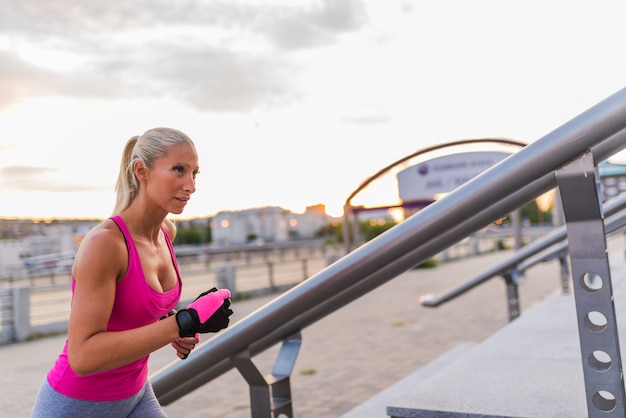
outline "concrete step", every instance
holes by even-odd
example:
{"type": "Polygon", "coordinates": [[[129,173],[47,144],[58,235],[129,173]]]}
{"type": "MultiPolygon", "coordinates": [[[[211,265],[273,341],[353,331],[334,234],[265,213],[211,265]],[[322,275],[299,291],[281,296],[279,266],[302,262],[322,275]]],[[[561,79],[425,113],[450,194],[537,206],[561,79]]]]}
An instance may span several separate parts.
{"type": "MultiPolygon", "coordinates": [[[[347,413],[344,418],[368,417],[426,417],[430,418],[449,417],[465,418],[490,417],[581,417],[588,416],[574,296],[570,293],[554,295],[525,312],[522,316],[480,343],[473,346],[466,346],[445,355],[377,395],[369,401],[347,413]]],[[[619,334],[622,342],[626,336],[626,328],[618,326],[626,321],[626,267],[623,250],[609,256],[619,334]]]]}
{"type": "Polygon", "coordinates": [[[587,416],[584,384],[573,295],[551,297],[481,343],[465,355],[451,363],[430,379],[415,386],[388,405],[387,415],[393,417],[552,417],[580,417],[587,416]]]}
{"type": "Polygon", "coordinates": [[[366,402],[354,408],[341,416],[341,418],[378,418],[387,416],[386,408],[393,403],[419,384],[425,381],[459,358],[464,355],[474,347],[476,343],[463,343],[411,374],[381,392],[366,402]]]}

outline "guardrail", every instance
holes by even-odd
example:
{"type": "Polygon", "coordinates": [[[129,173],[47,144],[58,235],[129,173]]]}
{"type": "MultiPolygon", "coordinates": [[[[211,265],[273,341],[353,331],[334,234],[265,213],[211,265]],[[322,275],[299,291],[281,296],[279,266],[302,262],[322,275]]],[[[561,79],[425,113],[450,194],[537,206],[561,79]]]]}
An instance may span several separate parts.
{"type": "MultiPolygon", "coordinates": [[[[257,246],[247,251],[245,247],[237,247],[230,251],[221,250],[218,255],[207,252],[203,246],[184,248],[185,254],[179,264],[184,283],[181,305],[185,305],[206,289],[216,286],[230,289],[234,298],[248,298],[263,293],[283,291],[303,281],[340,257],[343,249],[340,245],[328,245],[319,240],[305,243],[300,242],[292,247],[284,244],[262,248],[257,246]],[[206,257],[210,254],[210,262],[206,257]]],[[[11,280],[5,280],[0,290],[0,345],[40,336],[66,332],[70,310],[71,294],[71,275],[69,271],[53,268],[11,276],[11,280]]]]}

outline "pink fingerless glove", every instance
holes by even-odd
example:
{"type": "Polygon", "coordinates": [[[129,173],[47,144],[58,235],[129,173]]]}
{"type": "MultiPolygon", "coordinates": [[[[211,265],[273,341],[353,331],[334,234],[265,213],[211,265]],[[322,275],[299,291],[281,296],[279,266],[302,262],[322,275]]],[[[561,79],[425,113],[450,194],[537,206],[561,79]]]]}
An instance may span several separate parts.
{"type": "Polygon", "coordinates": [[[233,312],[230,308],[230,292],[227,288],[219,290],[214,288],[201,294],[195,301],[188,305],[186,309],[182,309],[176,313],[176,320],[179,327],[179,334],[181,337],[188,336],[192,336],[196,333],[201,333],[216,332],[227,327],[229,323],[229,317],[233,312]]]}
{"type": "Polygon", "coordinates": [[[200,323],[204,323],[223,305],[225,300],[230,298],[231,294],[228,289],[221,289],[200,297],[186,307],[189,309],[193,309],[197,312],[200,323]]]}

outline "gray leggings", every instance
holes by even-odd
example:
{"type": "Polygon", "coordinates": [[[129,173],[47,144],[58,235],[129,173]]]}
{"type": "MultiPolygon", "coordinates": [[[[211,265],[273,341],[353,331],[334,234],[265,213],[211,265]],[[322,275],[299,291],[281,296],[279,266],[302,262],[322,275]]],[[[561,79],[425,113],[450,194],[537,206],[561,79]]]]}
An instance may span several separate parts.
{"type": "Polygon", "coordinates": [[[154,394],[152,387],[148,381],[137,394],[129,398],[118,401],[89,401],[71,398],[59,393],[52,388],[46,379],[44,379],[30,414],[30,418],[78,417],[84,418],[99,417],[114,417],[150,418],[155,417],[166,418],[166,414],[162,410],[154,394]]]}

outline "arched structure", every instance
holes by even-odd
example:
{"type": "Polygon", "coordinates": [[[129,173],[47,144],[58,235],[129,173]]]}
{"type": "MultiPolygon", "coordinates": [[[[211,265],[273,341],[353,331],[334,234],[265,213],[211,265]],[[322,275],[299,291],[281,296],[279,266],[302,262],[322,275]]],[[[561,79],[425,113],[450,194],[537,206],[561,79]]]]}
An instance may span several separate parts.
{"type": "Polygon", "coordinates": [[[372,183],[387,174],[395,168],[417,157],[448,148],[485,144],[501,145],[513,147],[522,148],[527,145],[525,142],[507,138],[481,138],[477,139],[468,139],[448,142],[424,148],[416,151],[388,165],[363,181],[355,190],[351,192],[344,204],[343,227],[346,252],[349,252],[362,243],[359,234],[358,213],[363,211],[396,208],[396,207],[405,208],[408,206],[415,208],[422,208],[432,203],[434,199],[410,202],[408,205],[403,202],[394,205],[382,206],[371,208],[359,207],[352,205],[352,200],[372,183]]]}

